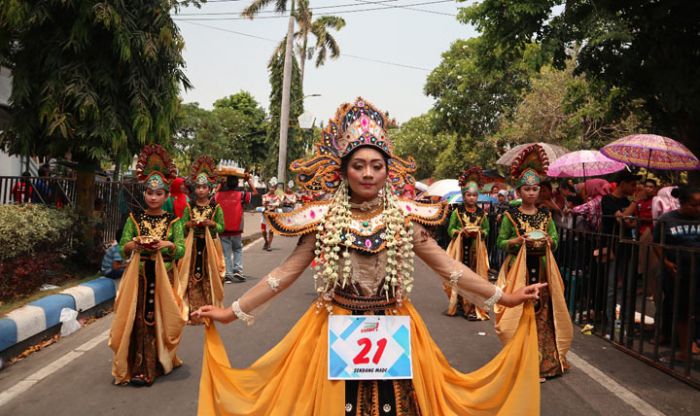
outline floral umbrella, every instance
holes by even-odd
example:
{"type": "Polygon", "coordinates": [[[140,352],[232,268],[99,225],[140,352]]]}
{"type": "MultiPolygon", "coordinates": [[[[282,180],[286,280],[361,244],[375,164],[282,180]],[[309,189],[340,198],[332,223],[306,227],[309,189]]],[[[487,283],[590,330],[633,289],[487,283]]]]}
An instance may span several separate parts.
{"type": "Polygon", "coordinates": [[[603,175],[619,171],[625,168],[626,164],[610,159],[597,150],[580,150],[565,154],[550,165],[548,169],[547,175],[551,177],[590,177],[603,175]]]}
{"type": "Polygon", "coordinates": [[[569,152],[566,148],[552,144],[540,142],[541,143],[528,143],[519,145],[512,148],[505,153],[497,160],[497,164],[505,166],[510,166],[517,156],[527,150],[532,146],[538,146],[542,147],[549,160],[550,164],[560,157],[569,152]]]}
{"type": "Polygon", "coordinates": [[[621,162],[649,169],[670,170],[695,170],[700,169],[700,161],[689,149],[682,144],[667,137],[651,134],[637,134],[621,138],[603,147],[600,152],[610,158],[621,162]]]}

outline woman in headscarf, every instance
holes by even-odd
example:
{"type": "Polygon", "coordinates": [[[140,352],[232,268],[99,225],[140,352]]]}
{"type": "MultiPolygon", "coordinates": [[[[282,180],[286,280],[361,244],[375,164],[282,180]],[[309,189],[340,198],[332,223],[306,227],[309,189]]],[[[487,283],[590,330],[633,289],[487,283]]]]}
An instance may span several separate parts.
{"type": "Polygon", "coordinates": [[[588,179],[583,185],[583,197],[587,202],[573,208],[572,212],[577,215],[581,216],[587,231],[592,232],[596,232],[600,230],[602,216],[601,201],[604,196],[612,192],[611,184],[607,181],[603,179],[588,179]]]}
{"type": "Polygon", "coordinates": [[[189,203],[189,198],[185,192],[186,190],[186,184],[184,178],[179,177],[174,179],[170,187],[170,196],[164,204],[163,209],[167,212],[175,214],[180,219],[189,203]]]}

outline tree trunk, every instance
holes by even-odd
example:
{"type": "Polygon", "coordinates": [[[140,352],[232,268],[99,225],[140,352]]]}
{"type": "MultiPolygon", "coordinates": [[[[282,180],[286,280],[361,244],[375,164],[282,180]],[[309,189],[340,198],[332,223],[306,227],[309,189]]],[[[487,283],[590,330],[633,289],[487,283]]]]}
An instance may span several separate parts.
{"type": "Polygon", "coordinates": [[[305,62],[307,59],[308,36],[308,31],[304,33],[303,45],[300,63],[300,81],[303,92],[304,78],[305,62]]]}
{"type": "Polygon", "coordinates": [[[91,264],[101,261],[95,254],[96,250],[95,237],[95,226],[93,214],[96,193],[95,182],[95,170],[96,162],[92,161],[87,162],[79,161],[76,179],[76,210],[79,217],[77,241],[78,243],[78,258],[84,259],[86,264],[91,264]]]}
{"type": "Polygon", "coordinates": [[[292,1],[286,44],[283,79],[282,98],[281,102],[280,125],[280,132],[279,147],[277,175],[279,183],[285,183],[286,179],[287,147],[287,140],[289,126],[291,82],[292,76],[293,52],[294,16],[294,0],[292,1]]]}
{"type": "MultiPolygon", "coordinates": [[[[677,140],[684,144],[695,156],[700,158],[700,122],[697,121],[700,114],[690,115],[692,114],[682,113],[676,119],[678,128],[679,136],[677,140]]],[[[692,170],[688,172],[688,178],[689,184],[696,186],[700,186],[700,170],[692,170]]]]}

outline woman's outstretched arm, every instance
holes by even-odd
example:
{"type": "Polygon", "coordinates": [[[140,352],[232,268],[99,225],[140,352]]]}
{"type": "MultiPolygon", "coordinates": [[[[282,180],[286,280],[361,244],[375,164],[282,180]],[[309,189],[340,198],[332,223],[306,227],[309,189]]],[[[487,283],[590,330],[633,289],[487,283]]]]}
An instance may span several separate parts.
{"type": "Polygon", "coordinates": [[[254,310],[264,304],[291,285],[303,273],[314,258],[315,240],[314,235],[303,235],[300,239],[296,248],[284,262],[269,273],[259,282],[243,294],[234,304],[224,308],[218,308],[214,306],[204,306],[191,314],[196,317],[203,317],[226,323],[233,321],[237,318],[247,321],[248,324],[252,324],[253,318],[251,314],[254,310]]]}

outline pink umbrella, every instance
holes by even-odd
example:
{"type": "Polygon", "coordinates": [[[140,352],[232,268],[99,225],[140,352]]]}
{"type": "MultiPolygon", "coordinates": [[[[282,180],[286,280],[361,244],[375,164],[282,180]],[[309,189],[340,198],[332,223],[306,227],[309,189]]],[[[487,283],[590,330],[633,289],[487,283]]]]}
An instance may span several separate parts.
{"type": "Polygon", "coordinates": [[[621,138],[603,147],[600,152],[610,158],[624,163],[647,168],[663,170],[693,170],[700,169],[700,161],[689,149],[682,144],[667,137],[651,134],[637,134],[621,138]]]}
{"type": "Polygon", "coordinates": [[[610,159],[596,150],[581,150],[568,153],[554,161],[549,167],[547,175],[551,177],[587,177],[604,175],[622,170],[627,166],[623,163],[619,162],[610,159]]]}

